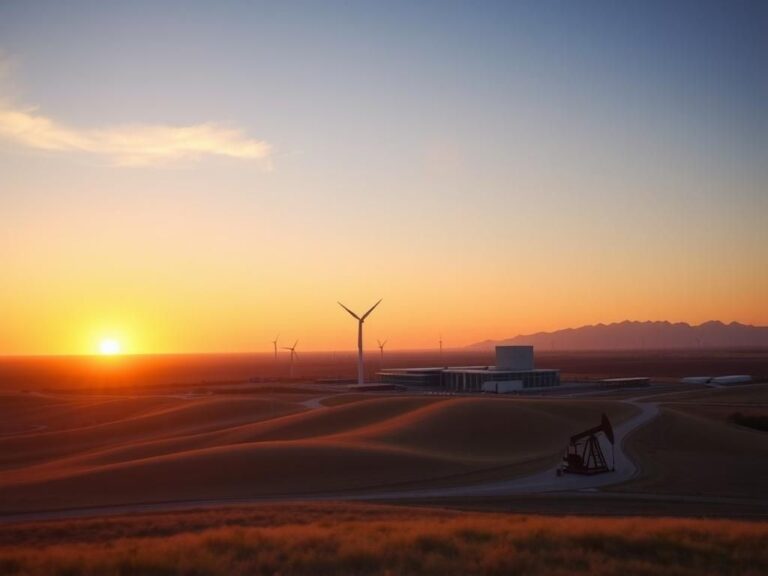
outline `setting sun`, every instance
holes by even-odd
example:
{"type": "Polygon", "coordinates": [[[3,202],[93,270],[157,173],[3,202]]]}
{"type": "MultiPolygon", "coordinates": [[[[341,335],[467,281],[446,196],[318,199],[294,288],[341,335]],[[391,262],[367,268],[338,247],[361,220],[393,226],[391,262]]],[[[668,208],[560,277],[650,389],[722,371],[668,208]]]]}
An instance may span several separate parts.
{"type": "Polygon", "coordinates": [[[116,340],[112,339],[102,339],[99,344],[99,350],[102,355],[115,355],[121,353],[121,347],[120,343],[116,340]]]}

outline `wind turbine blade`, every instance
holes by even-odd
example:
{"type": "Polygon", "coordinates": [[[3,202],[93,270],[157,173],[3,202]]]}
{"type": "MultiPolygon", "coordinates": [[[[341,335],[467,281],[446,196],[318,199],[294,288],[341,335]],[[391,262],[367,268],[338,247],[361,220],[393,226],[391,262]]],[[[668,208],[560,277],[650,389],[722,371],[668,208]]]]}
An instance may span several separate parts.
{"type": "Polygon", "coordinates": [[[370,313],[378,306],[383,299],[383,298],[374,304],[362,317],[361,320],[365,320],[370,313]]]}
{"type": "Polygon", "coordinates": [[[299,340],[297,339],[294,344],[293,347],[295,349],[297,345],[299,340]]]}
{"type": "Polygon", "coordinates": [[[381,348],[382,346],[383,348],[383,342],[382,344],[381,340],[377,339],[378,346],[381,348]]]}
{"type": "Polygon", "coordinates": [[[351,315],[355,318],[355,319],[360,320],[360,317],[358,316],[348,308],[341,303],[339,302],[337,303],[343,308],[351,315]]]}
{"type": "Polygon", "coordinates": [[[286,350],[287,350],[291,351],[292,349],[293,348],[285,347],[281,347],[281,349],[286,350]]]}
{"type": "Polygon", "coordinates": [[[389,340],[384,340],[383,344],[382,342],[382,347],[385,346],[388,341],[389,340]]]}

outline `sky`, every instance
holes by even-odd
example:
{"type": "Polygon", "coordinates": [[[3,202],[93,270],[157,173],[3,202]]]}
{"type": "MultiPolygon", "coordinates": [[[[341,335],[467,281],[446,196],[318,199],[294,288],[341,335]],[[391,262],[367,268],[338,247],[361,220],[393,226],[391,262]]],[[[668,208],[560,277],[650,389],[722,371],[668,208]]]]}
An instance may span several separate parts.
{"type": "Polygon", "coordinates": [[[393,349],[463,346],[480,340],[624,319],[768,323],[768,4],[760,1],[604,1],[236,2],[56,2],[7,0],[0,10],[0,354],[93,354],[105,338],[116,339],[128,353],[269,351],[276,336],[305,350],[347,350],[356,347],[356,323],[336,303],[361,311],[384,299],[366,323],[366,343],[385,338],[393,349]]]}

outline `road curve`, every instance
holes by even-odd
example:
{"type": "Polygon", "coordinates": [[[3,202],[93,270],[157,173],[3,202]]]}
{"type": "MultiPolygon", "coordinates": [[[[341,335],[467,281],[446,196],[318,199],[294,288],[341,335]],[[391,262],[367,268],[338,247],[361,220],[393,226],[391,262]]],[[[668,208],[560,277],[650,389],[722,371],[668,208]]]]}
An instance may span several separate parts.
{"type": "Polygon", "coordinates": [[[506,480],[487,483],[441,488],[392,492],[368,495],[365,499],[391,499],[466,496],[498,496],[515,494],[557,492],[595,489],[629,480],[637,473],[638,467],[625,452],[624,443],[628,435],[655,418],[659,413],[658,404],[628,400],[624,402],[639,408],[640,412],[614,429],[615,445],[611,446],[602,434],[599,437],[602,449],[609,462],[615,457],[615,468],[612,472],[590,476],[567,474],[558,477],[559,462],[545,470],[526,476],[506,480]]]}

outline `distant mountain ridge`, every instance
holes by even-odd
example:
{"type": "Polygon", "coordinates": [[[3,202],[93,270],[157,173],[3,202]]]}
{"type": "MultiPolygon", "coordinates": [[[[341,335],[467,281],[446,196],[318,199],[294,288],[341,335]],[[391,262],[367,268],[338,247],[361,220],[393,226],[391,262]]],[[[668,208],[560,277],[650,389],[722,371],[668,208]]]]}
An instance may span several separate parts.
{"type": "Polygon", "coordinates": [[[618,323],[589,325],[550,332],[542,332],[500,340],[487,340],[469,345],[468,348],[479,349],[491,348],[497,345],[532,345],[543,350],[606,350],[679,348],[677,349],[768,347],[768,328],[733,322],[728,324],[718,321],[711,321],[698,325],[692,325],[683,322],[675,323],[664,321],[624,321],[618,323]]]}

